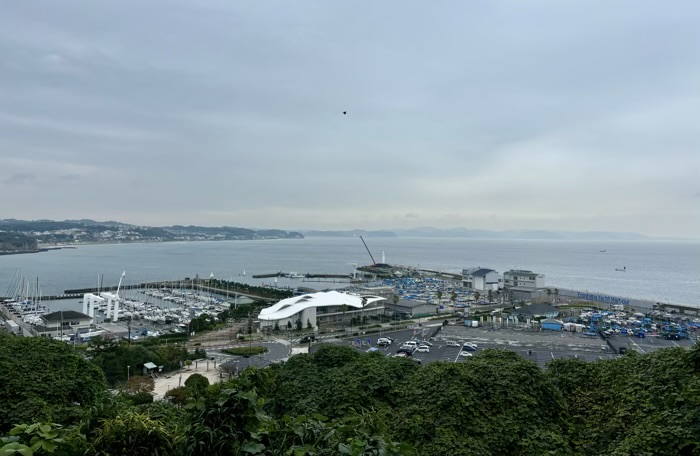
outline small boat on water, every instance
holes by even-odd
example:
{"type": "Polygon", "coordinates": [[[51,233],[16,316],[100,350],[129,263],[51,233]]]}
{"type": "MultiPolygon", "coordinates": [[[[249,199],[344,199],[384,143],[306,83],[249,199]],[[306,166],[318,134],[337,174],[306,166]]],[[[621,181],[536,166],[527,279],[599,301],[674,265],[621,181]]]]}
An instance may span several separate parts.
{"type": "Polygon", "coordinates": [[[605,253],[606,251],[606,249],[601,250],[598,252],[602,253],[605,253]]]}
{"type": "Polygon", "coordinates": [[[615,268],[615,271],[624,272],[626,272],[626,265],[625,267],[619,268],[615,268]]]}

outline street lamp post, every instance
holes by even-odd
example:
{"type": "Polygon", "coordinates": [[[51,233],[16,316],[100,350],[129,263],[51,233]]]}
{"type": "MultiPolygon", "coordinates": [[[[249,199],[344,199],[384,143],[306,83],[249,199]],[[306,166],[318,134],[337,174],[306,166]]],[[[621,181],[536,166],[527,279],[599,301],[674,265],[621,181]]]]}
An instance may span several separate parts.
{"type": "Polygon", "coordinates": [[[130,375],[130,365],[127,365],[127,382],[129,381],[130,375]]]}

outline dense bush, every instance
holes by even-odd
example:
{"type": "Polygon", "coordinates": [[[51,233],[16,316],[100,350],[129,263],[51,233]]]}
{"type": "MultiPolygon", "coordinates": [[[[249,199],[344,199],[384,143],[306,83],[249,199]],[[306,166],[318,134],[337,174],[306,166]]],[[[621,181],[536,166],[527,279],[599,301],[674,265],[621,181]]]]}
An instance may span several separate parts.
{"type": "MultiPolygon", "coordinates": [[[[700,344],[689,350],[679,348],[659,350],[649,354],[630,353],[618,359],[587,363],[579,360],[556,360],[544,370],[513,352],[487,349],[461,363],[432,363],[422,367],[407,359],[387,357],[379,353],[360,353],[347,346],[321,345],[316,353],[293,356],[286,362],[263,369],[250,368],[231,381],[209,385],[206,378],[193,374],[182,387],[170,390],[165,396],[170,400],[148,403],[144,392],[128,396],[107,394],[101,374],[94,365],[77,355],[65,344],[38,339],[13,338],[0,344],[0,369],[3,433],[8,433],[11,423],[23,424],[0,442],[0,451],[25,451],[34,442],[57,450],[53,454],[128,454],[197,455],[201,454],[330,455],[340,454],[431,455],[700,455],[700,344]]],[[[103,346],[96,351],[115,349],[103,346]]]]}

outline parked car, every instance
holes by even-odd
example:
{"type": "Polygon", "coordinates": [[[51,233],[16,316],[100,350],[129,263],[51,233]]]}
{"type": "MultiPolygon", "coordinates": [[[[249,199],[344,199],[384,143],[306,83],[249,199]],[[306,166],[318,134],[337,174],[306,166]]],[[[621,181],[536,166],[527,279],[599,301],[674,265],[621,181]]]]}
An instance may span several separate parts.
{"type": "Polygon", "coordinates": [[[461,353],[460,351],[460,356],[471,357],[472,355],[472,354],[466,351],[462,351],[461,353]]]}
{"type": "Polygon", "coordinates": [[[406,357],[407,356],[411,356],[415,350],[415,348],[407,347],[402,347],[398,349],[396,353],[399,354],[404,353],[406,357]]]}
{"type": "Polygon", "coordinates": [[[451,347],[459,347],[461,346],[458,342],[454,341],[447,341],[447,342],[446,346],[451,347]]]}
{"type": "Polygon", "coordinates": [[[472,345],[465,345],[467,344],[463,345],[462,349],[463,353],[465,351],[476,351],[476,347],[472,345]]]}
{"type": "Polygon", "coordinates": [[[392,340],[391,338],[384,337],[380,337],[377,341],[377,345],[382,346],[386,346],[391,345],[393,341],[392,340]]]}
{"type": "Polygon", "coordinates": [[[464,341],[463,346],[470,346],[474,348],[477,348],[477,344],[472,342],[465,342],[464,341]]]}
{"type": "Polygon", "coordinates": [[[429,347],[425,345],[420,345],[416,350],[416,352],[419,352],[424,353],[422,352],[428,353],[430,352],[430,348],[429,347]]]}
{"type": "Polygon", "coordinates": [[[315,341],[316,339],[315,335],[305,335],[307,336],[303,336],[300,340],[300,343],[306,343],[315,341]]]}

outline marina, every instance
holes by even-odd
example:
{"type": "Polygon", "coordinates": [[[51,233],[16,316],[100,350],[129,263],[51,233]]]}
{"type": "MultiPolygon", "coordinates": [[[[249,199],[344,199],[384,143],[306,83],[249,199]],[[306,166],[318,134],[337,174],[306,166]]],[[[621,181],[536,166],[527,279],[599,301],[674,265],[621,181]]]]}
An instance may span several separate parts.
{"type": "MultiPolygon", "coordinates": [[[[6,317],[32,327],[24,319],[35,322],[47,311],[72,310],[81,311],[85,293],[119,292],[124,301],[120,309],[134,320],[149,325],[167,321],[181,324],[204,310],[214,313],[222,302],[194,301],[189,293],[230,302],[245,298],[277,301],[250,290],[256,289],[295,292],[307,292],[381,284],[383,280],[392,280],[402,299],[429,302],[447,308],[490,302],[503,303],[506,299],[503,294],[488,297],[488,291],[480,291],[478,296],[454,285],[438,290],[438,285],[427,282],[413,286],[410,281],[421,278],[459,283],[463,268],[482,263],[502,272],[521,264],[547,277],[547,287],[557,294],[557,300],[583,300],[608,306],[621,303],[645,313],[661,310],[694,316],[700,306],[700,277],[696,260],[700,255],[700,245],[692,242],[529,242],[455,239],[367,239],[370,249],[382,249],[382,263],[362,267],[371,256],[357,239],[323,239],[263,241],[232,241],[110,245],[88,245],[36,254],[0,257],[0,301],[5,301],[6,317]],[[382,264],[403,265],[379,273],[382,264]],[[124,268],[129,271],[120,283],[117,279],[124,268]],[[208,281],[220,282],[222,286],[210,287],[208,281]],[[177,313],[170,308],[187,307],[177,313]],[[114,278],[103,283],[103,276],[114,278]],[[614,271],[624,265],[625,272],[614,271]]],[[[97,321],[105,317],[97,312],[97,321]]]]}

